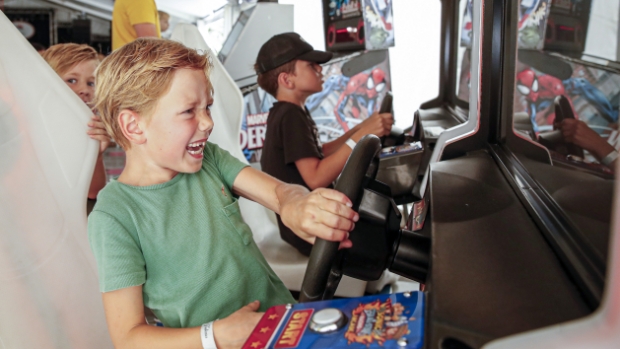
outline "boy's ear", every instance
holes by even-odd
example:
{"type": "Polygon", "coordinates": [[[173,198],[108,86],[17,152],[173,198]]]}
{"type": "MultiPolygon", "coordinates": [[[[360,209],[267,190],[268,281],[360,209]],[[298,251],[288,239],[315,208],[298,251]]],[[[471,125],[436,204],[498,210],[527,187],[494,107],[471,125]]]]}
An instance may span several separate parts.
{"type": "Polygon", "coordinates": [[[123,109],[119,114],[118,119],[120,128],[124,136],[128,140],[133,144],[142,144],[146,142],[146,139],[144,131],[142,128],[141,116],[133,110],[123,109]]]}
{"type": "Polygon", "coordinates": [[[287,89],[293,89],[295,85],[291,78],[292,77],[291,75],[293,74],[289,74],[285,72],[281,72],[278,76],[278,85],[287,89]]]}

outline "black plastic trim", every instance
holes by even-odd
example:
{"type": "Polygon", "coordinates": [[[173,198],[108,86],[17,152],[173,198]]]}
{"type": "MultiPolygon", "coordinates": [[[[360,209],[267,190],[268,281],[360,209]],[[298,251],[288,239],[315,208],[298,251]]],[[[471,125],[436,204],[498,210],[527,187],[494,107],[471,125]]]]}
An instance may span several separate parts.
{"type": "Polygon", "coordinates": [[[605,262],[600,259],[594,250],[590,249],[590,244],[580,238],[581,234],[559,206],[537,181],[532,178],[529,173],[516,157],[507,147],[499,145],[490,145],[490,153],[495,160],[531,216],[581,292],[592,310],[596,309],[601,301],[605,279],[605,262]]]}
{"type": "Polygon", "coordinates": [[[458,43],[460,39],[458,36],[459,14],[459,2],[464,0],[440,0],[442,4],[441,7],[441,26],[440,37],[441,37],[439,77],[439,92],[437,97],[422,104],[419,109],[427,109],[439,107],[446,104],[453,106],[457,104],[456,100],[458,100],[454,91],[458,80],[457,73],[457,56],[458,43]]]}

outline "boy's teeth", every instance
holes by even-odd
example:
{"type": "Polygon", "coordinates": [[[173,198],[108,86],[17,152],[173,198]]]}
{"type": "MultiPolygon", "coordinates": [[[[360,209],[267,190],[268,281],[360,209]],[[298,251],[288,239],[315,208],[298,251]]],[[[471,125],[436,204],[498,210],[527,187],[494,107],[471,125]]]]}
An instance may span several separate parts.
{"type": "Polygon", "coordinates": [[[195,142],[191,143],[187,146],[192,147],[204,146],[205,144],[205,142],[203,141],[199,142],[195,142]]]}
{"type": "Polygon", "coordinates": [[[186,148],[189,153],[193,155],[201,154],[203,152],[206,142],[204,141],[198,141],[200,142],[195,142],[188,144],[188,146],[186,148]]]}

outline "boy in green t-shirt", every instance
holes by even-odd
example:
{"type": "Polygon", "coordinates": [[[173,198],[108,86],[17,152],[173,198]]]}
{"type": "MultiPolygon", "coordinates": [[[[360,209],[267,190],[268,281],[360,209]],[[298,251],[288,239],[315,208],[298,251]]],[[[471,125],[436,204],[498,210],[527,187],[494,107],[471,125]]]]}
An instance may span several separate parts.
{"type": "Polygon", "coordinates": [[[158,348],[224,348],[241,346],[259,320],[261,312],[271,306],[294,301],[283,284],[270,268],[253,241],[251,231],[241,218],[237,195],[256,201],[275,211],[294,232],[310,243],[316,236],[341,243],[342,248],[352,246],[348,236],[358,218],[346,196],[329,188],[311,192],[300,186],[287,184],[245,165],[217,146],[207,142],[213,126],[209,108],[213,101],[209,73],[208,57],[175,42],[155,39],[138,39],[116,51],[102,62],[96,73],[97,88],[95,98],[96,107],[109,133],[126,151],[126,165],[121,175],[102,190],[88,223],[89,240],[97,261],[104,308],[111,337],[116,347],[158,348]],[[143,306],[149,307],[164,324],[165,328],[146,325],[143,306]]]}

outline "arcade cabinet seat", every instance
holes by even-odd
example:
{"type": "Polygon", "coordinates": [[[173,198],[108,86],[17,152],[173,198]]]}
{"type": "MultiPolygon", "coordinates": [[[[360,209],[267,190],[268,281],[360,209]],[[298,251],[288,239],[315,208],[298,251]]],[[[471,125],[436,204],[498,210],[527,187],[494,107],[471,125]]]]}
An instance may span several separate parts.
{"type": "Polygon", "coordinates": [[[92,113],[47,64],[9,20],[0,11],[0,122],[0,252],[0,348],[112,348],[104,315],[98,281],[96,264],[88,243],[86,225],[86,202],[88,189],[95,165],[99,144],[86,136],[87,124],[92,113]]]}
{"type": "MultiPolygon", "coordinates": [[[[248,163],[238,142],[242,118],[244,101],[241,93],[234,81],[221,63],[212,52],[195,25],[181,23],[176,25],[171,35],[171,39],[180,42],[189,47],[207,52],[211,55],[213,65],[210,78],[215,91],[214,100],[211,110],[214,123],[214,130],[208,140],[218,145],[243,162],[248,163]]],[[[300,291],[308,259],[282,240],[280,236],[275,214],[261,205],[241,197],[239,201],[243,218],[252,230],[254,239],[270,266],[290,291],[300,291]]],[[[336,293],[337,296],[346,297],[363,296],[367,282],[347,277],[344,277],[336,293]]]]}

